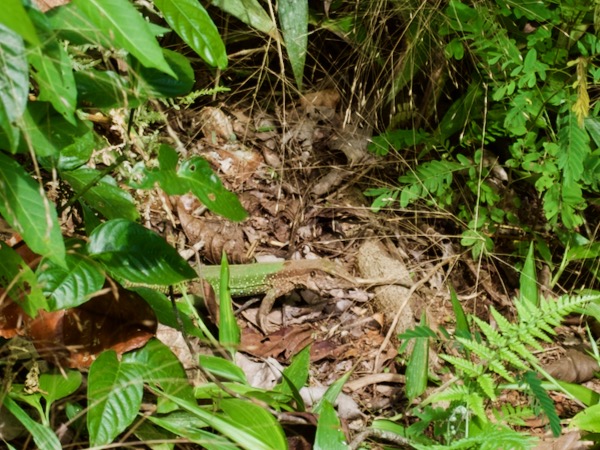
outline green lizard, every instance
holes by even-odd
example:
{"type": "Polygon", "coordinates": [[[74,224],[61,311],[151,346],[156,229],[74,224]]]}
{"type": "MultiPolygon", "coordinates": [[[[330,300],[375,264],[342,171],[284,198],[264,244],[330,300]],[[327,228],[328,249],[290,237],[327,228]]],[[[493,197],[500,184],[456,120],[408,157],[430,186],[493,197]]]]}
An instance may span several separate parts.
{"type": "MultiPolygon", "coordinates": [[[[266,319],[277,299],[297,288],[302,287],[316,291],[341,287],[352,287],[368,285],[394,284],[409,287],[414,283],[410,280],[387,279],[377,280],[368,280],[355,277],[334,262],[326,259],[314,259],[312,260],[296,260],[234,265],[230,265],[230,276],[229,285],[232,297],[237,297],[264,294],[258,313],[258,324],[264,332],[268,331],[266,319]]],[[[220,266],[216,265],[199,267],[198,273],[201,280],[206,280],[213,288],[218,299],[220,276],[220,266]]],[[[203,292],[202,283],[193,280],[190,286],[190,292],[201,295],[203,292]]]]}
{"type": "MultiPolygon", "coordinates": [[[[411,279],[366,279],[355,277],[337,264],[327,259],[312,259],[308,260],[291,260],[279,262],[270,262],[230,265],[230,273],[229,286],[232,297],[240,297],[264,294],[258,313],[257,321],[259,326],[266,334],[269,330],[265,320],[277,299],[297,288],[304,288],[316,291],[337,288],[347,288],[361,286],[392,285],[401,285],[408,288],[414,284],[411,279]]],[[[187,282],[189,292],[200,297],[205,297],[204,281],[209,283],[218,299],[220,280],[220,265],[205,265],[197,269],[199,277],[187,282]]],[[[125,283],[125,287],[144,287],[164,290],[165,286],[157,286],[143,283],[125,283]]]]}

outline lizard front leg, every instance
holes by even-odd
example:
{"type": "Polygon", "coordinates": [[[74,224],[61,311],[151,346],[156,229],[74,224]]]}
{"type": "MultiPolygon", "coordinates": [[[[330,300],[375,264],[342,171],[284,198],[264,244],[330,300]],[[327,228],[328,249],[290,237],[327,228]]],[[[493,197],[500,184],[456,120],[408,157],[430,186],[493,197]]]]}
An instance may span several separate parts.
{"type": "Polygon", "coordinates": [[[270,331],[267,324],[267,317],[271,311],[273,306],[278,296],[276,289],[271,289],[267,291],[267,292],[260,305],[257,315],[257,320],[259,327],[266,336],[270,331]]]}

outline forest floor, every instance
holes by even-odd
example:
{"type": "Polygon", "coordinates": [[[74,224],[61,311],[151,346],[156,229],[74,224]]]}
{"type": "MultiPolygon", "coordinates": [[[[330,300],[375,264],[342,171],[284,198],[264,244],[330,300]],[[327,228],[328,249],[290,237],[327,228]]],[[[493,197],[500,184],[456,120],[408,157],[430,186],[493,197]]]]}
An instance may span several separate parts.
{"type": "MultiPolygon", "coordinates": [[[[206,106],[199,110],[170,110],[164,134],[177,143],[184,156],[200,155],[208,160],[227,188],[236,193],[249,214],[249,219],[237,224],[214,215],[191,197],[168,197],[158,192],[137,192],[145,225],[161,233],[192,263],[218,264],[223,251],[233,263],[327,258],[357,278],[409,280],[405,283],[349,285],[347,281],[329,275],[315,280],[310,273],[295,291],[277,301],[267,319],[270,328],[266,333],[257,326],[258,299],[234,299],[243,336],[238,362],[254,385],[266,388],[274,386],[279,369],[307,344],[311,344],[311,386],[303,394],[308,405],[320,398],[328,385],[351,371],[337,407],[350,435],[363,430],[373,417],[394,417],[410,407],[404,393],[404,374],[408,353],[401,351],[398,335],[422,323],[433,329],[454,330],[456,321],[450,297],[453,288],[465,311],[488,321],[490,306],[500,311],[510,320],[516,314],[512,302],[518,291],[519,275],[506,257],[473,259],[454,231],[452,214],[441,211],[388,209],[374,212],[363,190],[391,184],[403,170],[399,157],[376,158],[367,149],[372,130],[357,125],[357,118],[341,110],[337,92],[328,89],[310,94],[274,115],[254,107],[206,106]]],[[[571,362],[562,341],[583,341],[584,327],[575,321],[572,325],[559,328],[557,340],[540,358],[550,366],[562,367],[573,381],[586,382],[573,374],[580,362],[571,362]]],[[[424,395],[451,379],[437,353],[453,351],[439,343],[430,345],[429,372],[432,386],[424,395]]],[[[550,435],[545,421],[534,417],[522,425],[523,430],[541,437],[550,435]]],[[[581,409],[560,395],[553,398],[562,417],[570,417],[581,409]]],[[[577,448],[578,438],[568,434],[571,444],[551,440],[538,448],[577,448]]],[[[500,400],[512,406],[527,404],[529,400],[516,394],[500,400]]],[[[413,419],[405,414],[399,421],[407,426],[413,419]]],[[[166,341],[171,332],[163,330],[166,341]]]]}

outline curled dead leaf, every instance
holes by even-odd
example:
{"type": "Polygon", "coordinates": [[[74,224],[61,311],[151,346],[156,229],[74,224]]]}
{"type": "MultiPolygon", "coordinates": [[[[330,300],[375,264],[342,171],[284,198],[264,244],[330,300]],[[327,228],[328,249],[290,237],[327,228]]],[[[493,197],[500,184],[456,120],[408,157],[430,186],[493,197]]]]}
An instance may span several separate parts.
{"type": "Polygon", "coordinates": [[[582,383],[588,381],[594,377],[595,372],[599,371],[600,367],[594,358],[574,348],[569,348],[561,358],[545,366],[545,370],[556,379],[572,383],[582,383]]]}
{"type": "Polygon", "coordinates": [[[235,223],[207,217],[199,217],[192,214],[201,204],[191,196],[185,195],[178,198],[177,203],[177,212],[182,228],[190,243],[193,246],[199,242],[203,242],[201,253],[212,263],[218,264],[224,251],[232,263],[243,263],[247,261],[245,247],[245,241],[243,232],[239,225],[235,223]]]}

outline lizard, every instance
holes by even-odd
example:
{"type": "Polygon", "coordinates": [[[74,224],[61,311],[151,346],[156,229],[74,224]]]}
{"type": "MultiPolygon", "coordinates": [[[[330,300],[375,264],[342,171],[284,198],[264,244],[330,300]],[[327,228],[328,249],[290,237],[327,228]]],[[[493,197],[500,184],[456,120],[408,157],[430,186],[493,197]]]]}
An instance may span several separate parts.
{"type": "MultiPolygon", "coordinates": [[[[409,279],[402,280],[389,278],[373,280],[356,277],[352,275],[339,265],[328,259],[308,259],[306,260],[291,260],[279,262],[268,262],[230,265],[230,275],[229,286],[232,297],[237,297],[264,294],[258,313],[258,324],[262,331],[267,333],[268,329],[266,319],[277,299],[299,287],[315,290],[326,288],[340,287],[340,280],[347,286],[370,286],[391,284],[404,286],[408,288],[415,283],[409,279]],[[336,278],[336,282],[331,282],[329,276],[336,278]]],[[[203,296],[202,279],[210,284],[218,297],[220,278],[220,265],[208,265],[197,268],[199,279],[190,283],[190,293],[203,296]]]]}

